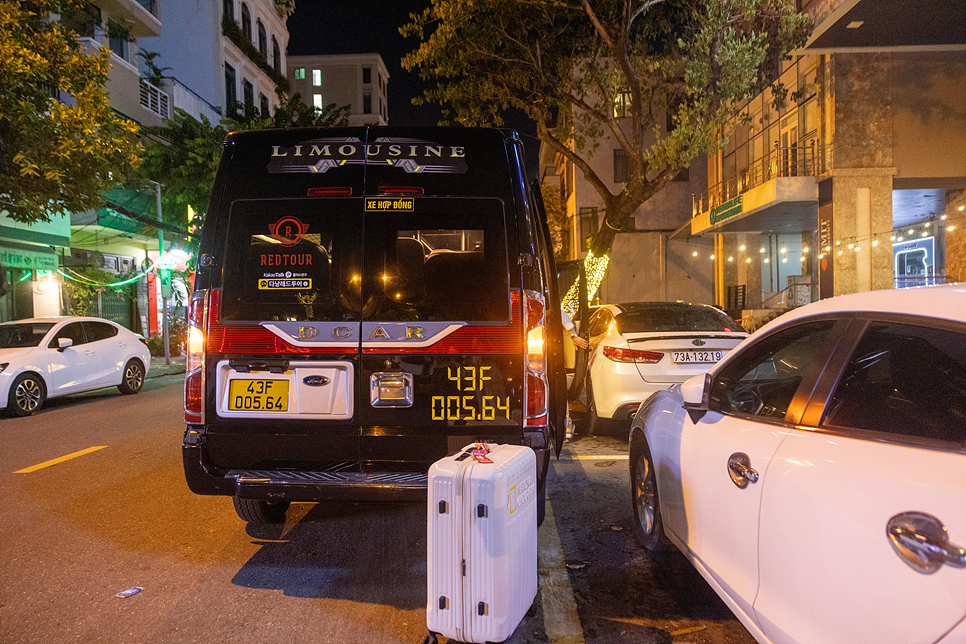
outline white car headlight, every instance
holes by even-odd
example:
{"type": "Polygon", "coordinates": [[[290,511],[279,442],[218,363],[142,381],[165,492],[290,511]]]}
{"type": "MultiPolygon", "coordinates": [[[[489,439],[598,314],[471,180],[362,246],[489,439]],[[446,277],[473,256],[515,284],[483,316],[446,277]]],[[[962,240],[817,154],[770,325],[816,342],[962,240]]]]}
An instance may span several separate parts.
{"type": "Polygon", "coordinates": [[[9,363],[0,363],[0,373],[2,373],[9,365],[9,363]]]}

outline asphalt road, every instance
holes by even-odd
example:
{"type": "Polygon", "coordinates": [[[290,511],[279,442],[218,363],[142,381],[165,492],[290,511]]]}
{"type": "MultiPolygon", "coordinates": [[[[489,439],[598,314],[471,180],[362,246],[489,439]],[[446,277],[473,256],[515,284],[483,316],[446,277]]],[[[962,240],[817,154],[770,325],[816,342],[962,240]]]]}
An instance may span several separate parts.
{"type": "MultiPolygon", "coordinates": [[[[51,402],[34,417],[0,419],[0,554],[0,640],[6,644],[43,642],[152,643],[420,643],[425,635],[425,505],[293,504],[284,526],[253,528],[239,521],[228,498],[195,496],[185,486],[179,454],[183,428],[181,377],[150,377],[140,395],[123,397],[114,388],[51,402]],[[144,590],[123,600],[114,595],[133,586],[144,590]]],[[[578,437],[551,467],[548,517],[540,531],[540,594],[510,642],[599,643],[612,642],[753,644],[753,640],[681,556],[656,567],[631,538],[626,443],[612,438],[578,437]]]]}

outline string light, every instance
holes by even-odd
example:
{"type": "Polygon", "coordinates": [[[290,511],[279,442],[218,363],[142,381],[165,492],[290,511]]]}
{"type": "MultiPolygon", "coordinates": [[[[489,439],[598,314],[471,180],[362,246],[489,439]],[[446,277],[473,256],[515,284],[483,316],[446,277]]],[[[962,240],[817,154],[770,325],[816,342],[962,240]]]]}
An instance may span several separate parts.
{"type": "MultiPolygon", "coordinates": [[[[889,236],[889,241],[894,244],[929,238],[939,233],[933,232],[938,229],[947,232],[952,232],[961,224],[966,222],[966,218],[957,215],[950,219],[950,215],[944,214],[931,217],[927,220],[911,227],[905,227],[894,229],[889,236]],[[937,222],[947,222],[940,226],[933,226],[937,222]]],[[[835,246],[846,245],[851,249],[861,242],[868,241],[871,247],[878,248],[879,244],[878,236],[886,234],[883,232],[874,232],[870,234],[846,237],[835,240],[835,246]]],[[[830,251],[832,247],[826,246],[826,252],[830,251]]]]}
{"type": "Polygon", "coordinates": [[[138,280],[150,273],[156,268],[158,262],[151,259],[152,263],[146,270],[130,278],[118,282],[110,283],[91,281],[72,270],[65,267],[68,272],[75,273],[76,277],[69,275],[59,268],[57,272],[67,279],[92,286],[100,286],[114,288],[129,284],[138,280]]]}
{"type": "MultiPolygon", "coordinates": [[[[609,258],[606,254],[599,257],[595,257],[592,252],[588,252],[584,260],[584,266],[587,279],[587,291],[588,303],[592,300],[604,277],[609,262],[609,258]]],[[[575,280],[568,290],[567,294],[564,298],[561,306],[572,312],[578,310],[579,284],[579,280],[575,280]]]]}

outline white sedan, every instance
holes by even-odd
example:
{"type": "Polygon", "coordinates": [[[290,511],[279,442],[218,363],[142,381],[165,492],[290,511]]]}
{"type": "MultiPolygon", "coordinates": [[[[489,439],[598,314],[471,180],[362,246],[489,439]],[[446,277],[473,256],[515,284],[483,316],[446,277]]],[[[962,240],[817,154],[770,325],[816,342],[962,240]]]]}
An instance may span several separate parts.
{"type": "Polygon", "coordinates": [[[595,310],[587,325],[590,350],[586,382],[582,396],[589,412],[591,433],[599,433],[608,425],[621,425],[625,431],[638,407],[651,393],[683,382],[694,375],[705,372],[748,336],[739,324],[720,310],[707,305],[678,302],[636,302],[604,305],[595,310]]]}
{"type": "Polygon", "coordinates": [[[823,300],[782,315],[746,340],[710,372],[648,398],[632,423],[629,449],[635,533],[650,551],[661,551],[669,542],[682,551],[759,642],[781,644],[937,643],[966,642],[966,406],[966,284],[862,293],[823,300]]]}
{"type": "Polygon", "coordinates": [[[140,336],[108,320],[85,317],[52,317],[28,319],[0,324],[0,408],[15,416],[27,416],[38,410],[46,399],[108,386],[116,386],[123,394],[139,393],[150,364],[150,354],[144,341],[140,336]]]}

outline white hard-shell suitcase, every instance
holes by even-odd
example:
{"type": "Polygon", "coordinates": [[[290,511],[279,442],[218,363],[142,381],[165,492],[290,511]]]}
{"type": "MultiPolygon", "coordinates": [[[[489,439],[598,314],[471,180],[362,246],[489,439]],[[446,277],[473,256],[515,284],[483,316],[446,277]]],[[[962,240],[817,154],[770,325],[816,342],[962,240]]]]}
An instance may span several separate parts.
{"type": "Polygon", "coordinates": [[[428,591],[427,624],[430,631],[461,642],[502,642],[512,634],[533,603],[537,590],[536,457],[529,447],[512,445],[474,444],[433,464],[429,470],[428,487],[428,591]]]}

